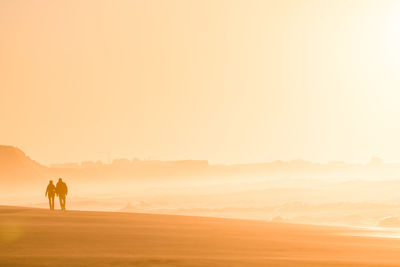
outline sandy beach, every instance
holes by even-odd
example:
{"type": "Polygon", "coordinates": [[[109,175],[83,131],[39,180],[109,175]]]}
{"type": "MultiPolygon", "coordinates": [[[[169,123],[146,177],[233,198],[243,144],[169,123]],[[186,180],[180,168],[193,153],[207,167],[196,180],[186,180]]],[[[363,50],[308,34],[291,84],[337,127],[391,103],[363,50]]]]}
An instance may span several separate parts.
{"type": "Polygon", "coordinates": [[[0,266],[188,266],[399,266],[400,239],[352,236],[354,230],[335,227],[287,224],[215,218],[103,212],[69,211],[65,212],[41,209],[1,206],[0,211],[0,266]]]}

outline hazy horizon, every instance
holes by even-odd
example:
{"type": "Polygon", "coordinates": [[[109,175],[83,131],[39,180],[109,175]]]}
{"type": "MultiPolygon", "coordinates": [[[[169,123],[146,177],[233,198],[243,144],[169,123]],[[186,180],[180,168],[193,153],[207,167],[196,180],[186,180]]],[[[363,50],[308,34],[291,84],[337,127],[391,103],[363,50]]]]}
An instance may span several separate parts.
{"type": "MultiPolygon", "coordinates": [[[[294,162],[303,161],[308,163],[319,164],[341,163],[350,164],[358,164],[362,165],[371,164],[379,160],[379,164],[400,164],[400,162],[389,162],[384,159],[377,156],[373,154],[370,158],[363,162],[346,161],[338,159],[329,161],[314,161],[301,158],[293,158],[285,160],[281,159],[274,159],[270,161],[261,161],[239,162],[232,162],[228,163],[220,162],[212,162],[205,158],[201,158],[197,159],[189,158],[164,159],[147,157],[148,158],[139,158],[134,155],[125,157],[112,157],[110,152],[110,157],[106,156],[95,159],[88,159],[79,161],[75,160],[64,162],[56,162],[44,163],[37,160],[26,152],[22,147],[18,146],[4,144],[0,144],[0,147],[5,146],[14,147],[24,152],[28,157],[42,165],[50,167],[53,166],[67,164],[73,164],[94,163],[111,164],[116,161],[121,160],[126,160],[133,161],[137,160],[142,161],[160,161],[164,162],[175,161],[207,161],[211,165],[231,165],[254,164],[258,164],[280,162],[294,162]]],[[[105,153],[99,153],[102,154],[107,154],[105,153]]]]}
{"type": "MultiPolygon", "coordinates": [[[[339,159],[335,159],[327,161],[310,160],[303,158],[296,158],[282,159],[278,158],[267,161],[252,161],[226,162],[213,162],[206,158],[175,158],[167,159],[147,157],[139,157],[133,154],[131,155],[127,155],[124,157],[111,156],[112,154],[110,151],[110,158],[106,155],[101,157],[88,159],[77,160],[71,159],[71,161],[59,162],[51,162],[45,163],[38,160],[33,157],[24,150],[23,147],[16,145],[0,144],[0,146],[7,146],[14,147],[23,151],[28,157],[42,165],[47,166],[67,164],[74,164],[72,163],[80,164],[90,162],[100,162],[103,164],[111,164],[115,161],[125,159],[130,161],[134,160],[147,161],[207,161],[211,165],[231,165],[254,164],[270,163],[279,162],[289,162],[302,161],[317,164],[341,163],[352,164],[358,164],[362,165],[369,164],[375,160],[381,161],[382,164],[400,164],[400,160],[398,161],[386,161],[385,159],[375,155],[372,155],[364,161],[347,161],[339,159]]],[[[99,153],[96,152],[95,154],[109,154],[103,152],[99,153]]]]}

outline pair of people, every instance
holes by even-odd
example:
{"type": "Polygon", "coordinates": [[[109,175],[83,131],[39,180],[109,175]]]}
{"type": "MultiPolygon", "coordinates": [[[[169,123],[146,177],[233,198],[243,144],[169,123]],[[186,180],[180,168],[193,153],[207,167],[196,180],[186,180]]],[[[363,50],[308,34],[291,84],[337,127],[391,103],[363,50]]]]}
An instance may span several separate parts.
{"type": "Polygon", "coordinates": [[[61,210],[67,210],[65,209],[66,201],[66,196],[68,192],[68,190],[67,186],[62,180],[60,177],[55,187],[52,180],[50,180],[46,190],[45,196],[49,197],[49,202],[50,210],[54,210],[54,202],[55,196],[56,194],[59,198],[60,202],[61,210]]]}

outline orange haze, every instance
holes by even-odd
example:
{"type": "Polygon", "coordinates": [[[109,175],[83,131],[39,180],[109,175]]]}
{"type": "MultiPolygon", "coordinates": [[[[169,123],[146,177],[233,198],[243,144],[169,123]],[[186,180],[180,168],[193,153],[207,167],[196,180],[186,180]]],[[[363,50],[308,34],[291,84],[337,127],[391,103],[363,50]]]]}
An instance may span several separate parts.
{"type": "Polygon", "coordinates": [[[374,154],[390,162],[400,160],[398,91],[400,59],[400,4],[396,1],[316,1],[232,1],[192,1],[188,0],[154,1],[16,1],[0,1],[0,118],[1,124],[0,139],[2,143],[19,146],[41,163],[51,163],[114,158],[207,159],[214,163],[255,162],[300,158],[321,162],[340,159],[352,162],[365,162],[374,154]]]}

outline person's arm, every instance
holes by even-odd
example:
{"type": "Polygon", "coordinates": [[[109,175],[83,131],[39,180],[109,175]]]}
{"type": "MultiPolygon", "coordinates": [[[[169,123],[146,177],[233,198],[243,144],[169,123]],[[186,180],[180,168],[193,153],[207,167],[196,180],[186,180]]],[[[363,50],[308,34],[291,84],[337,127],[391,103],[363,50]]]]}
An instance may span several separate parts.
{"type": "Polygon", "coordinates": [[[65,185],[65,190],[66,196],[68,193],[68,188],[66,184],[65,185]]]}
{"type": "Polygon", "coordinates": [[[47,187],[45,194],[45,198],[47,196],[49,189],[49,187],[47,187]]]}

